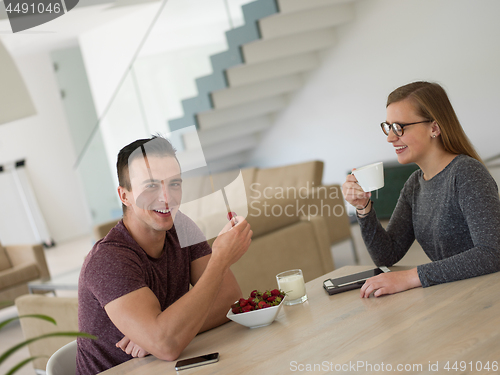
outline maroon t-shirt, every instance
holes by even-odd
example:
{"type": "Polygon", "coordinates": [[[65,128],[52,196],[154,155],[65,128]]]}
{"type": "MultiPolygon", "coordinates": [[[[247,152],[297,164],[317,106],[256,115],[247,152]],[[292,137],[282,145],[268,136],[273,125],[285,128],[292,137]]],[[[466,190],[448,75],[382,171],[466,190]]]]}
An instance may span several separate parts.
{"type": "Polygon", "coordinates": [[[77,367],[76,374],[83,375],[96,374],[133,358],[115,346],[124,336],[110,320],[104,308],[106,304],[118,298],[143,287],[149,287],[159,300],[162,312],[189,291],[191,262],[212,252],[206,241],[184,248],[180,247],[175,227],[183,230],[198,231],[197,235],[203,235],[189,218],[178,211],[176,218],[176,225],[167,232],[163,252],[159,258],[153,258],[147,255],[131,236],[121,220],[105,237],[96,243],[86,258],[80,274],[78,295],[79,301],[78,314],[80,331],[98,336],[97,340],[78,338],[77,367]],[[184,225],[177,224],[184,221],[184,225]]]}

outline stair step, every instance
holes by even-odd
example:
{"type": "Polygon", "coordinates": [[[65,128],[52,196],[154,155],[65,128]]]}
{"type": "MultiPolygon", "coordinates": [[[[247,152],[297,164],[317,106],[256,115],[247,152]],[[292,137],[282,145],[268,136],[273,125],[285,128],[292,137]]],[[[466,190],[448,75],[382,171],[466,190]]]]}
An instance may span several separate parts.
{"type": "Polygon", "coordinates": [[[233,88],[232,87],[222,90],[216,91],[212,93],[212,100],[215,108],[218,109],[226,108],[268,97],[274,96],[291,92],[302,86],[303,81],[301,76],[297,74],[294,75],[284,76],[244,86],[233,88]]]}
{"type": "Polygon", "coordinates": [[[336,4],[349,3],[357,0],[277,0],[280,13],[284,13],[293,12],[325,6],[336,4]]]}
{"type": "Polygon", "coordinates": [[[245,120],[276,112],[286,107],[287,103],[285,97],[281,95],[282,96],[276,96],[228,108],[220,109],[216,109],[198,114],[198,121],[199,129],[204,130],[222,125],[245,120]]]}
{"type": "Polygon", "coordinates": [[[271,118],[266,115],[259,117],[253,118],[235,123],[232,123],[214,128],[205,130],[199,130],[196,132],[190,132],[183,135],[185,145],[187,149],[196,148],[201,144],[202,148],[208,146],[217,144],[221,146],[235,138],[237,138],[251,134],[261,132],[271,127],[272,123],[271,118]]]}
{"type": "Polygon", "coordinates": [[[259,141],[259,137],[255,135],[251,135],[243,137],[237,138],[230,142],[228,142],[222,147],[219,145],[208,146],[203,149],[204,154],[207,161],[223,158],[233,154],[235,154],[252,149],[256,147],[259,141]]]}
{"type": "MultiPolygon", "coordinates": [[[[180,118],[174,119],[169,121],[169,127],[171,131],[178,130],[188,126],[198,125],[196,116],[195,115],[200,112],[208,111],[213,107],[210,92],[214,90],[220,90],[228,86],[222,69],[218,73],[214,73],[210,75],[201,77],[195,80],[198,91],[198,96],[182,100],[184,116],[180,118]]],[[[222,54],[217,54],[211,57],[212,61],[212,66],[214,66],[214,59],[216,62],[218,58],[225,59],[219,56],[222,54]]],[[[230,54],[227,50],[224,54],[230,54]]],[[[237,60],[241,62],[241,59],[237,60]]]]}
{"type": "Polygon", "coordinates": [[[270,15],[271,14],[279,12],[277,4],[275,0],[258,0],[242,5],[242,11],[244,18],[245,24],[249,24],[257,22],[260,19],[270,15]]]}
{"type": "Polygon", "coordinates": [[[256,22],[255,21],[250,24],[246,24],[242,26],[235,28],[225,32],[227,42],[229,49],[239,50],[239,46],[250,42],[255,40],[260,39],[260,33],[256,22]]]}
{"type": "Polygon", "coordinates": [[[227,79],[230,87],[238,87],[274,78],[293,74],[300,73],[314,69],[319,66],[319,58],[316,52],[302,54],[293,56],[289,56],[282,58],[255,64],[243,64],[230,68],[226,71],[227,79]]]}
{"type": "Polygon", "coordinates": [[[182,103],[183,110],[185,115],[194,114],[200,111],[206,110],[210,110],[212,108],[212,104],[210,101],[208,96],[202,96],[200,95],[196,97],[183,100],[182,103]]]}
{"type": "Polygon", "coordinates": [[[257,63],[308,52],[315,51],[332,46],[336,41],[336,34],[334,28],[328,28],[276,38],[259,40],[242,46],[242,49],[245,62],[249,64],[257,63]]]}
{"type": "Polygon", "coordinates": [[[193,114],[189,115],[185,115],[184,117],[173,119],[168,121],[169,128],[171,132],[179,130],[190,126],[197,125],[197,121],[195,116],[196,115],[193,114]]]}
{"type": "Polygon", "coordinates": [[[210,56],[210,59],[213,72],[212,76],[215,81],[219,84],[226,84],[225,76],[224,72],[227,68],[243,63],[243,59],[240,48],[233,48],[226,51],[210,56]]]}
{"type": "Polygon", "coordinates": [[[245,151],[234,153],[227,155],[222,158],[208,160],[210,168],[211,173],[215,173],[222,172],[239,168],[247,162],[250,156],[251,149],[245,151]]]}
{"type": "Polygon", "coordinates": [[[274,15],[261,19],[259,22],[262,38],[267,39],[285,36],[303,32],[336,26],[351,21],[354,17],[355,13],[353,4],[346,3],[338,5],[337,4],[295,12],[274,15]]]}
{"type": "MultiPolygon", "coordinates": [[[[221,89],[227,87],[227,83],[224,72],[226,68],[219,65],[215,62],[213,58],[220,55],[220,54],[211,57],[211,64],[213,71],[213,73],[209,75],[200,77],[195,79],[195,81],[199,95],[207,95],[215,89],[221,89]]],[[[236,58],[234,65],[240,64],[242,60],[240,56],[237,60],[236,58]]],[[[228,65],[228,67],[233,65],[228,65]]]]}
{"type": "MultiPolygon", "coordinates": [[[[225,70],[230,67],[242,63],[242,57],[240,49],[241,45],[257,40],[261,38],[258,25],[258,20],[271,15],[277,13],[278,9],[275,0],[258,0],[242,6],[242,10],[245,21],[244,25],[230,30],[225,33],[228,46],[228,50],[212,56],[210,58],[212,64],[213,74],[217,83],[223,82],[227,86],[225,79],[225,70]]],[[[199,88],[200,93],[210,92],[199,88]]],[[[217,88],[212,88],[212,90],[223,88],[217,85],[217,88]]]]}
{"type": "Polygon", "coordinates": [[[246,4],[242,6],[242,12],[244,17],[245,23],[244,25],[230,30],[225,33],[229,49],[239,49],[240,46],[247,43],[261,38],[258,23],[259,20],[279,12],[275,0],[259,0],[246,4]]]}

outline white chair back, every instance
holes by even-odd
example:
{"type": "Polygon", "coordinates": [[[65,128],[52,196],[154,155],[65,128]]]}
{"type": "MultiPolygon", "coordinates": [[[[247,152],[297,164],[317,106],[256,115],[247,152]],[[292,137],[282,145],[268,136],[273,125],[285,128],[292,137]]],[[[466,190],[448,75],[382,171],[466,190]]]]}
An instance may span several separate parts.
{"type": "Polygon", "coordinates": [[[75,374],[76,370],[76,361],[77,345],[77,341],[75,340],[57,350],[50,358],[47,363],[46,372],[47,375],[66,375],[75,374]]]}

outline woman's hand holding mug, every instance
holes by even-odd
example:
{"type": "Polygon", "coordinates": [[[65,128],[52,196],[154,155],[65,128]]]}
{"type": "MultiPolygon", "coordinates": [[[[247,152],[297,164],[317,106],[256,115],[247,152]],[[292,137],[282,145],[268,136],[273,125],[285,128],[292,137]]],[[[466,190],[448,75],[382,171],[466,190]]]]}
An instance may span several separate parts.
{"type": "Polygon", "coordinates": [[[364,192],[360,185],[359,186],[358,181],[353,173],[346,176],[346,180],[342,186],[342,190],[345,200],[357,209],[362,210],[367,204],[371,196],[371,192],[364,192]]]}

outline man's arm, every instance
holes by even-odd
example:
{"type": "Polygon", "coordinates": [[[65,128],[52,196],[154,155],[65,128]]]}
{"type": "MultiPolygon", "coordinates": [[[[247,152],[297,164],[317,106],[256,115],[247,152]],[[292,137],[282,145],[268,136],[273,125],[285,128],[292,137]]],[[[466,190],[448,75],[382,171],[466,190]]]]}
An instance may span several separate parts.
{"type": "MultiPolygon", "coordinates": [[[[213,302],[208,316],[200,330],[202,332],[211,329],[229,321],[226,315],[231,305],[236,301],[242,297],[242,292],[232,271],[228,270],[221,284],[216,298],[213,302]]],[[[201,277],[207,266],[212,255],[208,255],[191,262],[191,281],[192,285],[195,285],[201,277]]]]}
{"type": "Polygon", "coordinates": [[[212,255],[207,262],[205,269],[191,290],[177,301],[162,312],[159,302],[154,294],[149,288],[145,287],[123,296],[107,304],[105,309],[112,322],[126,337],[146,351],[161,359],[168,360],[175,360],[190,342],[200,331],[209,316],[214,302],[217,298],[221,286],[230,272],[229,267],[239,259],[246,251],[250,245],[252,232],[249,225],[243,218],[239,218],[239,224],[219,237],[214,245],[212,255]]]}
{"type": "MultiPolygon", "coordinates": [[[[229,270],[221,283],[217,296],[209,310],[208,316],[200,330],[200,333],[216,327],[225,323],[230,320],[226,316],[228,310],[231,304],[242,297],[242,292],[231,270],[229,270]]],[[[142,357],[151,354],[133,342],[125,335],[124,338],[115,345],[121,348],[125,352],[135,357],[142,357]]],[[[195,285],[201,277],[209,262],[211,254],[197,259],[191,263],[191,284],[195,285]]]]}

